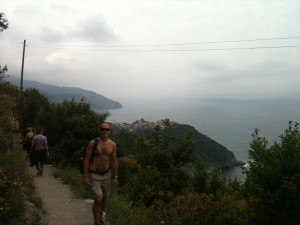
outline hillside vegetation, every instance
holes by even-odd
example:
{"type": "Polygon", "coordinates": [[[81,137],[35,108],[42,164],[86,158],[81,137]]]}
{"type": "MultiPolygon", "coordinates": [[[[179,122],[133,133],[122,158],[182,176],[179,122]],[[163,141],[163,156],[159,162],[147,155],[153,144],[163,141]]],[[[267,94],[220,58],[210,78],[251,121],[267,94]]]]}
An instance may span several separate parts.
{"type": "MultiPolygon", "coordinates": [[[[127,130],[127,132],[130,132],[138,137],[138,135],[142,135],[150,139],[154,137],[156,132],[160,132],[161,136],[169,136],[168,138],[173,141],[170,142],[171,147],[175,148],[179,144],[175,141],[177,137],[185,137],[186,135],[190,135],[194,143],[192,153],[195,157],[200,156],[204,158],[210,168],[218,168],[225,169],[244,165],[244,162],[239,161],[235,158],[234,154],[225,147],[201,133],[196,130],[193,126],[184,124],[180,124],[174,121],[170,121],[169,119],[163,119],[155,122],[145,121],[144,118],[136,121],[131,124],[125,123],[113,123],[112,126],[114,130],[114,137],[116,141],[122,141],[123,137],[122,132],[123,130],[127,130]]],[[[130,154],[128,151],[126,154],[130,154]]]]}

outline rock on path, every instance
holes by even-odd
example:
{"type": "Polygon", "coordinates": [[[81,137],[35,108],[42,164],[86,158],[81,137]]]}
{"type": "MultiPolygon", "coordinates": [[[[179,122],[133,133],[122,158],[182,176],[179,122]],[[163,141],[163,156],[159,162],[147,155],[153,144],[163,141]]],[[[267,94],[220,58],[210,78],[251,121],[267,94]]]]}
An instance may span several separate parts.
{"type": "Polygon", "coordinates": [[[50,165],[46,165],[44,169],[44,176],[36,176],[37,171],[35,167],[30,167],[30,172],[33,177],[36,188],[36,194],[42,199],[43,203],[43,207],[46,212],[46,217],[47,218],[43,219],[47,225],[93,225],[92,206],[92,201],[88,200],[78,199],[73,193],[69,186],[65,185],[58,179],[57,179],[52,175],[55,169],[55,168],[50,165]]]}

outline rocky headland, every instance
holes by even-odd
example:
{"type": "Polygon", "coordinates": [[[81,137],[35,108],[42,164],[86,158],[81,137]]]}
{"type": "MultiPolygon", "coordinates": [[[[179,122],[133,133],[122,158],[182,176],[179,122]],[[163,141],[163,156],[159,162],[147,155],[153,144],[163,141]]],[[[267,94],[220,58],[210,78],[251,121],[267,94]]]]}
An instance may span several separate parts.
{"type": "Polygon", "coordinates": [[[146,135],[150,135],[154,132],[156,128],[159,128],[162,133],[171,131],[176,133],[176,135],[184,135],[190,132],[195,142],[194,154],[203,156],[206,160],[210,168],[214,168],[218,167],[222,169],[226,169],[244,165],[245,163],[236,159],[232,151],[229,150],[214,140],[199,132],[193,127],[189,125],[177,123],[168,119],[164,119],[153,122],[148,121],[141,119],[130,124],[128,123],[121,123],[113,122],[112,125],[115,130],[124,129],[128,130],[129,132],[142,133],[146,135]]]}

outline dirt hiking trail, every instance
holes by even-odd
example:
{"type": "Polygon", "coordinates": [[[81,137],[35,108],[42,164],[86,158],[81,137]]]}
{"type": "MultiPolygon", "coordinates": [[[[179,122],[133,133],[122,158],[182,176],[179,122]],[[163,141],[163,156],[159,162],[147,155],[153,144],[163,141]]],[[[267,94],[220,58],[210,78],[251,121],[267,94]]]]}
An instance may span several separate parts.
{"type": "Polygon", "coordinates": [[[45,165],[44,172],[43,176],[37,176],[37,171],[35,167],[29,167],[30,174],[31,174],[34,180],[34,184],[36,187],[36,192],[37,196],[41,198],[43,203],[43,208],[46,212],[43,219],[43,225],[93,225],[92,207],[92,203],[93,203],[91,199],[78,199],[74,194],[69,186],[64,184],[58,179],[53,176],[55,169],[56,168],[50,165],[45,165]]]}

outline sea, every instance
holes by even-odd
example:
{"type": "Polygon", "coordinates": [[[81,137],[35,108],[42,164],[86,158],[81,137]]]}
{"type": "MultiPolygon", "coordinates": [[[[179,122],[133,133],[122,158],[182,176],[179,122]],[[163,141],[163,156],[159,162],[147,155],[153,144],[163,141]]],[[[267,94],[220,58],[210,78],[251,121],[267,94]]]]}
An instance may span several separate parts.
{"type": "MultiPolygon", "coordinates": [[[[288,128],[289,121],[300,122],[300,97],[294,97],[292,98],[268,99],[239,99],[227,98],[219,99],[215,98],[205,99],[198,98],[164,99],[128,99],[119,101],[124,107],[120,109],[110,110],[110,115],[107,120],[110,122],[127,123],[131,123],[137,120],[143,119],[147,121],[155,121],[163,119],[168,119],[178,123],[191,125],[201,133],[216,141],[234,153],[235,158],[246,163],[250,160],[248,153],[253,134],[256,128],[259,129],[259,133],[261,137],[265,137],[270,145],[281,140],[279,136],[288,128]]],[[[222,172],[225,177],[237,178],[243,182],[245,179],[245,175],[239,166],[222,172]]]]}

